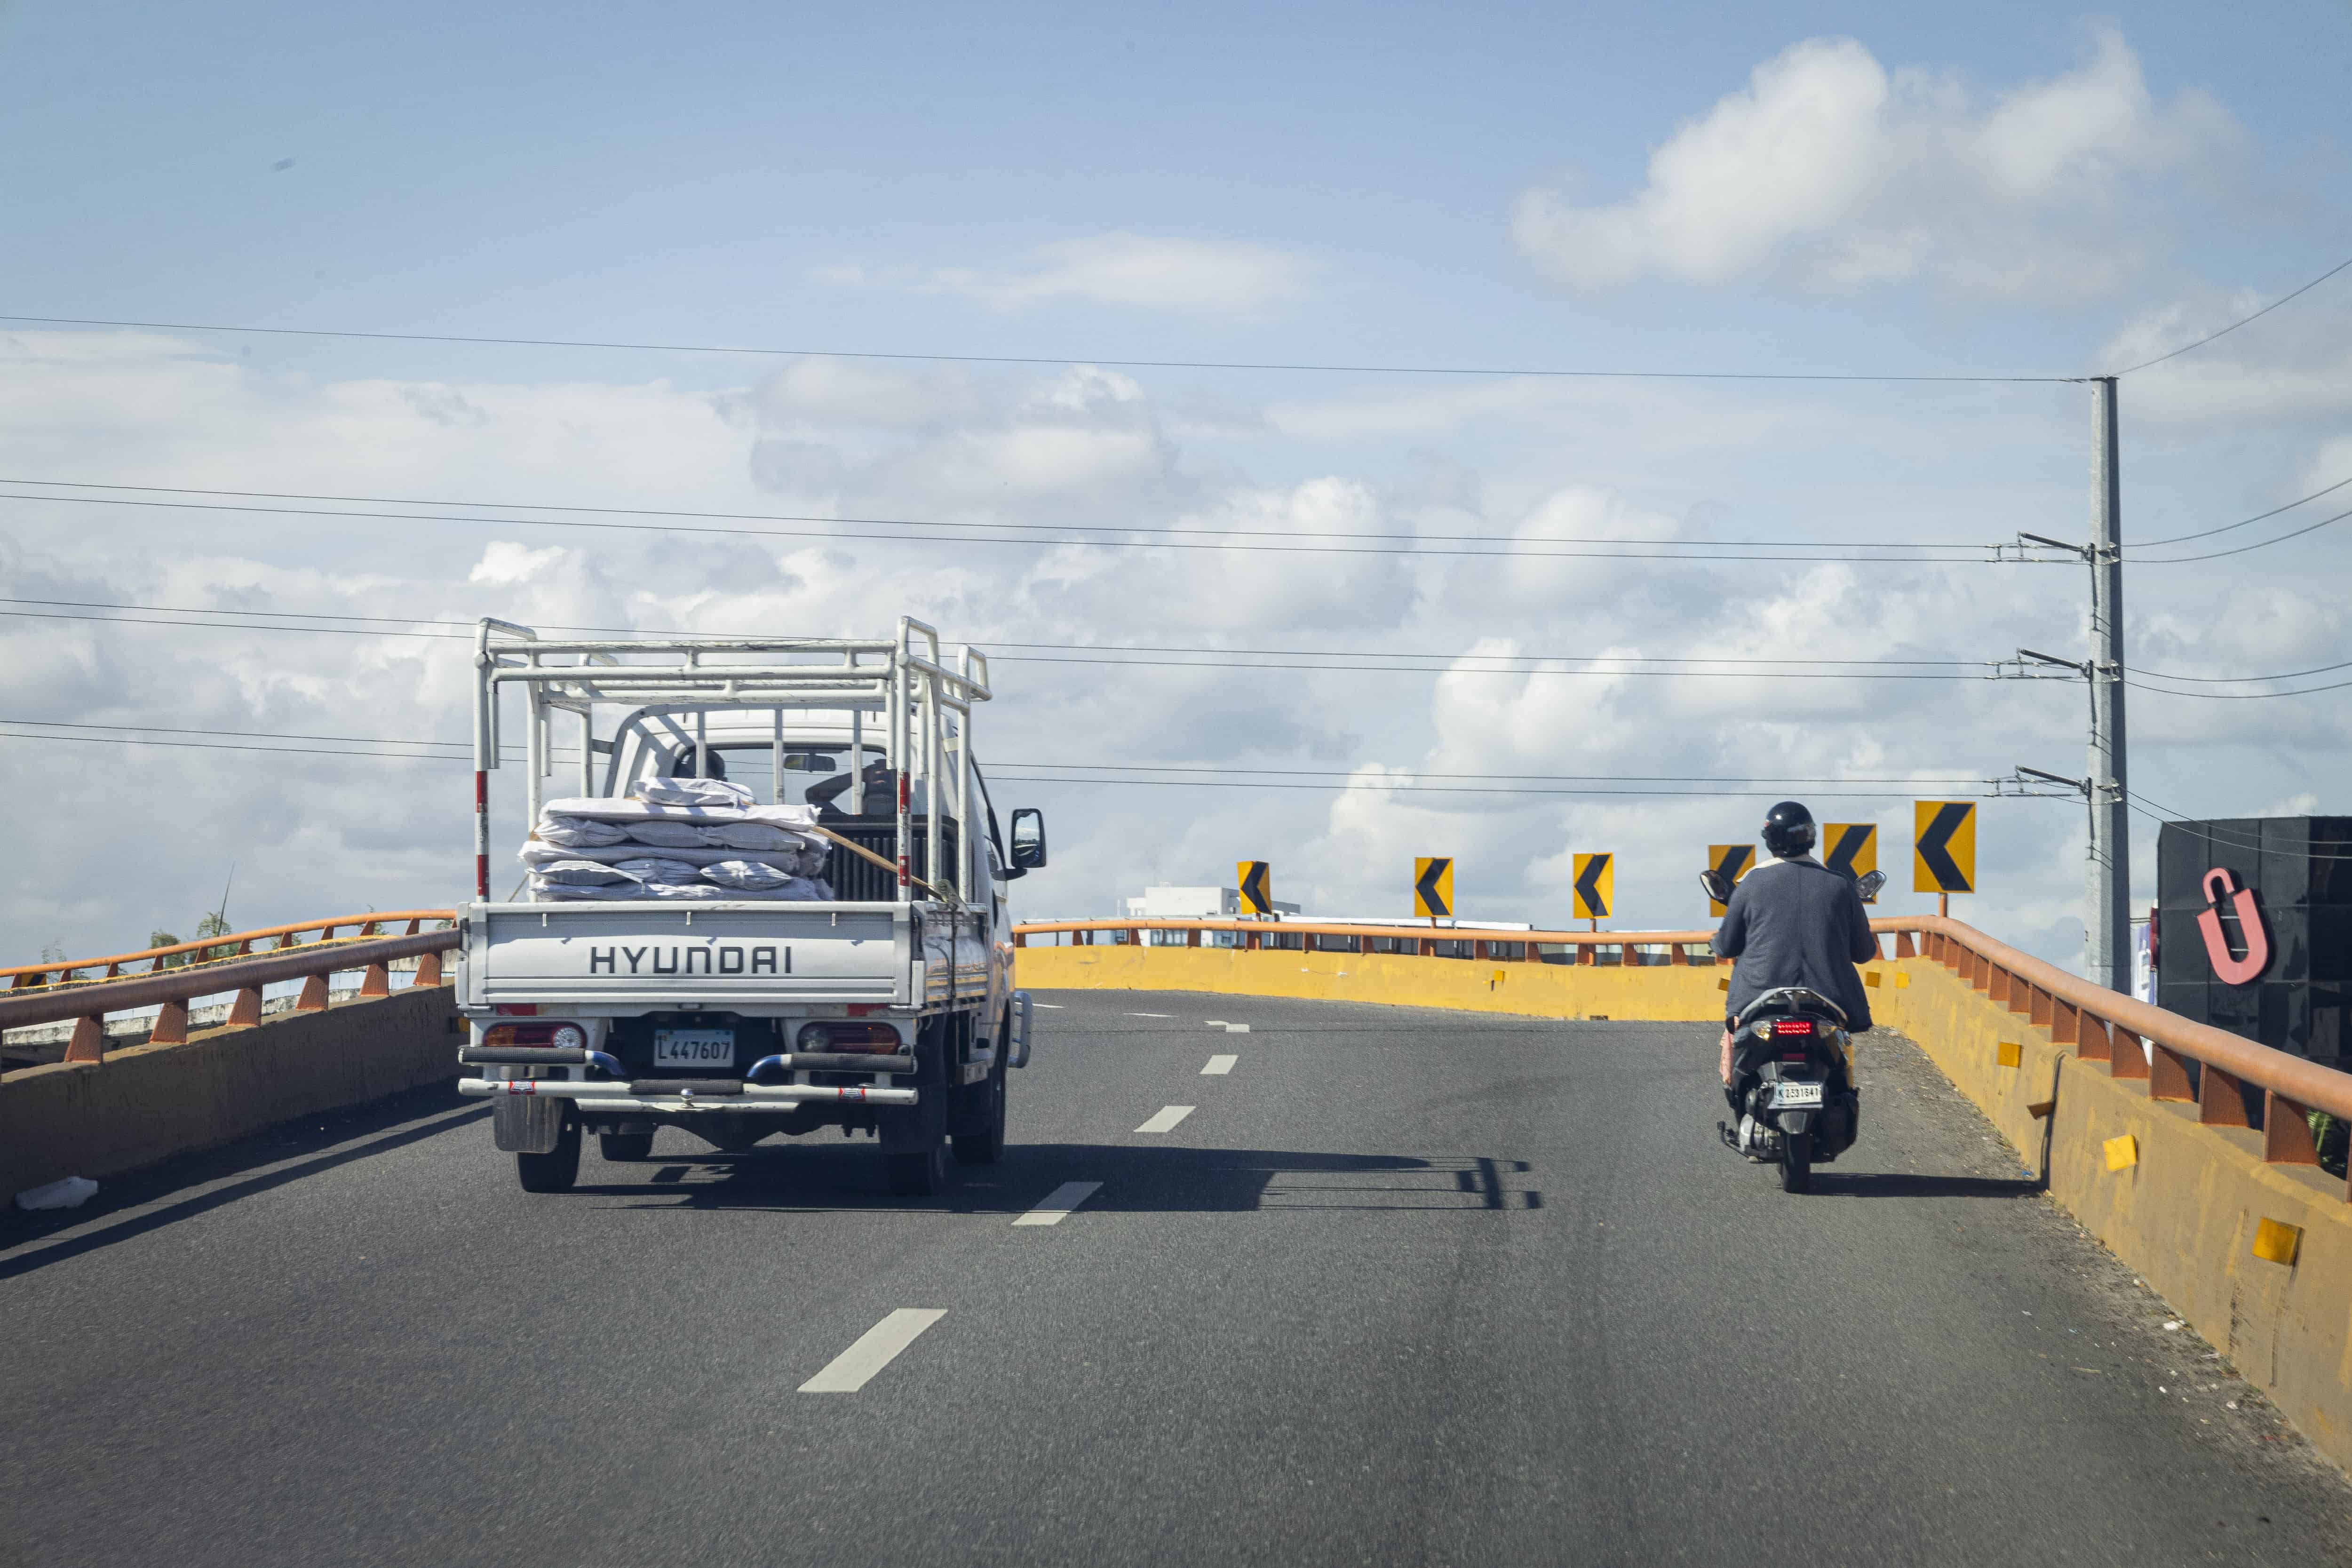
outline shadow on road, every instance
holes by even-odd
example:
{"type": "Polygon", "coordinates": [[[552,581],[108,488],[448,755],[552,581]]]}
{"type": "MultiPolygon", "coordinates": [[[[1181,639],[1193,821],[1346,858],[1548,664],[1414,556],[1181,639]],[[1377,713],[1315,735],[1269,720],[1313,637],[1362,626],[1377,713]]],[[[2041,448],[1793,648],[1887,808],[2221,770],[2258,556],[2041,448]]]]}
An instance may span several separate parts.
{"type": "Polygon", "coordinates": [[[206,1151],[178,1156],[102,1181],[99,1194],[80,1209],[27,1214],[12,1206],[0,1213],[0,1281],[130,1239],[273,1188],[488,1119],[489,1107],[460,1099],[449,1084],[435,1084],[358,1106],[314,1115],[206,1151]],[[151,1204],[157,1206],[29,1252],[11,1252],[61,1231],[106,1220],[108,1216],[151,1204]],[[201,1189],[175,1201],[160,1202],[191,1187],[201,1189]]]}
{"type": "Polygon", "coordinates": [[[1066,1180],[1104,1184],[1085,1205],[1092,1212],[1241,1212],[1297,1209],[1472,1212],[1542,1208],[1542,1194],[1526,1186],[1527,1163],[1480,1156],[1360,1155],[1285,1151],[1045,1143],[1011,1147],[998,1165],[959,1167],[959,1179],[940,1197],[908,1200],[884,1194],[880,1157],[870,1140],[834,1146],[797,1144],[624,1164],[584,1159],[577,1195],[623,1199],[624,1206],[797,1211],[840,1210],[973,1214],[1024,1212],[1066,1180]]]}
{"type": "Polygon", "coordinates": [[[1816,1168],[1811,1176],[1811,1191],[1815,1195],[1859,1197],[1950,1197],[2013,1198],[2034,1194],[2042,1190],[2041,1183],[2029,1178],[2010,1179],[1895,1173],[1831,1173],[1816,1168]]]}

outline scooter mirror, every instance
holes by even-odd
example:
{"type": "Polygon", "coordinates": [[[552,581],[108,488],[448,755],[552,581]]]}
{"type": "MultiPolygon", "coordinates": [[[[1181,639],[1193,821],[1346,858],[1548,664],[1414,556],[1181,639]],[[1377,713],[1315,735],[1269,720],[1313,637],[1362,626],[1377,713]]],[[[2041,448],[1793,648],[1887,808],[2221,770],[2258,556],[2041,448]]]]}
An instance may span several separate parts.
{"type": "Polygon", "coordinates": [[[1885,884],[1886,877],[1885,871],[1874,869],[1862,875],[1857,880],[1857,890],[1864,902],[1873,900],[1885,884]]]}
{"type": "Polygon", "coordinates": [[[1699,873],[1701,884],[1710,900],[1719,904],[1727,904],[1732,895],[1732,884],[1720,871],[1710,868],[1699,873]]]}

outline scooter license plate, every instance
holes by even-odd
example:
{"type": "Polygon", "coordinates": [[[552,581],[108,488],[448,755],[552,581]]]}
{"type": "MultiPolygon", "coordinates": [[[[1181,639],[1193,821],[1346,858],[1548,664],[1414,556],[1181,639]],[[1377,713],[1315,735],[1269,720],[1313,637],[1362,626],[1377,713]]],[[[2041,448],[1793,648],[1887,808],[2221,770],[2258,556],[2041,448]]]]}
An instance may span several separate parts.
{"type": "Polygon", "coordinates": [[[1777,1085],[1775,1108],[1799,1108],[1819,1106],[1823,1103],[1824,1086],[1820,1083],[1784,1081],[1777,1085]]]}
{"type": "Polygon", "coordinates": [[[658,1068],[730,1068],[735,1065],[736,1048],[733,1029],[656,1029],[654,1040],[654,1065],[658,1068]]]}

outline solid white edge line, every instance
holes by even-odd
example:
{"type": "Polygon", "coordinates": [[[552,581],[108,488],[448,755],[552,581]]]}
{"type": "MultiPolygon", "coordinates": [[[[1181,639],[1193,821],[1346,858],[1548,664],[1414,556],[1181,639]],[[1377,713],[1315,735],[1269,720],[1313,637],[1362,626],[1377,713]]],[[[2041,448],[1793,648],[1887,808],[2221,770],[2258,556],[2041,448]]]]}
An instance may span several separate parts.
{"type": "Polygon", "coordinates": [[[945,1310],[902,1308],[889,1313],[826,1366],[797,1389],[802,1393],[850,1393],[858,1391],[925,1331],[946,1315],[945,1310]]]}
{"type": "Polygon", "coordinates": [[[1171,1105],[1164,1108],[1135,1130],[1138,1133],[1160,1133],[1171,1131],[1192,1112],[1195,1107],[1188,1105],[1171,1105]]]}
{"type": "Polygon", "coordinates": [[[1239,1059],[1236,1054],[1216,1054],[1212,1056],[1201,1071],[1201,1076],[1221,1076],[1230,1074],[1239,1059]]]}
{"type": "Polygon", "coordinates": [[[1013,1222],[1016,1226],[1048,1226],[1057,1225],[1072,1212],[1102,1187],[1102,1182],[1074,1181],[1061,1184],[1032,1209],[1024,1213],[1013,1222]]]}

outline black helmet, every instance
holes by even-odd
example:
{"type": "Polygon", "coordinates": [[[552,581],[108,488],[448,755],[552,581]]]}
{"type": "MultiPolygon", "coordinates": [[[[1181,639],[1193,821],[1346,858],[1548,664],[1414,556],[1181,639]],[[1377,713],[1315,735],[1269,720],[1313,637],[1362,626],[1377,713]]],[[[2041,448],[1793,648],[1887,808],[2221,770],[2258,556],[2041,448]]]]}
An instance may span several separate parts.
{"type": "Polygon", "coordinates": [[[1815,822],[1810,811],[1800,802],[1783,801],[1774,805],[1768,812],[1760,832],[1767,849],[1780,858],[1791,858],[1807,853],[1813,847],[1817,837],[1815,822]]]}

